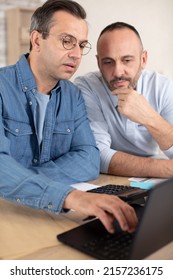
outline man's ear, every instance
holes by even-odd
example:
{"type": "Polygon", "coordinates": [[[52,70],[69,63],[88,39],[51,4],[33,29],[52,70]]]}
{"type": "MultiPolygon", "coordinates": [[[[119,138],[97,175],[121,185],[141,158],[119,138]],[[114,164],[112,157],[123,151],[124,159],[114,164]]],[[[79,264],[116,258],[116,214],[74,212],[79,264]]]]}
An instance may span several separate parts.
{"type": "Polygon", "coordinates": [[[98,54],[96,56],[98,68],[100,69],[99,63],[99,59],[98,54]]]}
{"type": "Polygon", "coordinates": [[[42,37],[42,33],[41,35],[38,31],[34,30],[31,34],[30,36],[30,40],[32,45],[32,49],[36,51],[40,51],[40,42],[42,37]]]}
{"type": "Polygon", "coordinates": [[[147,63],[148,55],[147,51],[145,49],[142,53],[141,58],[141,65],[142,69],[144,69],[147,63]]]}

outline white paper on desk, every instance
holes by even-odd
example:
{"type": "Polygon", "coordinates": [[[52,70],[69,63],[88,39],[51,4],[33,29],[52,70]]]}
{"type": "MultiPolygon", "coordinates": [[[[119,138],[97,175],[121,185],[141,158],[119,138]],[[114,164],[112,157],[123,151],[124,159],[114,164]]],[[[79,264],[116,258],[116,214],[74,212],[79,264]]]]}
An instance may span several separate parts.
{"type": "Polygon", "coordinates": [[[144,178],[138,177],[140,178],[136,177],[133,177],[128,179],[130,181],[138,182],[149,183],[157,184],[162,182],[168,179],[154,178],[144,178]]]}
{"type": "Polygon", "coordinates": [[[90,190],[94,188],[97,188],[99,186],[97,185],[86,183],[75,183],[77,184],[72,184],[73,187],[79,190],[85,191],[90,190]]]}

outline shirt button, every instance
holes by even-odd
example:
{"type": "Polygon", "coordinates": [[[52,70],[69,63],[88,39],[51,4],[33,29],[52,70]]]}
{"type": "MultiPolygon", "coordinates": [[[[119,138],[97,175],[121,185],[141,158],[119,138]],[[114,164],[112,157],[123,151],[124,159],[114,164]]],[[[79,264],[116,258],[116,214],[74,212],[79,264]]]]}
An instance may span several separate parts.
{"type": "Polygon", "coordinates": [[[35,164],[36,163],[37,163],[38,160],[36,158],[33,160],[35,164]]]}
{"type": "Polygon", "coordinates": [[[52,203],[49,203],[48,205],[48,209],[51,210],[53,206],[52,203]]]}
{"type": "Polygon", "coordinates": [[[67,131],[69,134],[71,130],[68,128],[67,131]]]}
{"type": "Polygon", "coordinates": [[[18,198],[16,199],[17,203],[20,203],[22,201],[18,198]]]}
{"type": "Polygon", "coordinates": [[[24,89],[25,91],[29,88],[25,86],[24,89]]]}
{"type": "Polygon", "coordinates": [[[15,132],[18,133],[19,131],[18,127],[17,129],[16,127],[15,132]]]}
{"type": "Polygon", "coordinates": [[[29,105],[31,106],[32,105],[32,101],[29,101],[29,105]]]}
{"type": "Polygon", "coordinates": [[[36,89],[33,88],[32,91],[33,93],[36,92],[36,89]]]}

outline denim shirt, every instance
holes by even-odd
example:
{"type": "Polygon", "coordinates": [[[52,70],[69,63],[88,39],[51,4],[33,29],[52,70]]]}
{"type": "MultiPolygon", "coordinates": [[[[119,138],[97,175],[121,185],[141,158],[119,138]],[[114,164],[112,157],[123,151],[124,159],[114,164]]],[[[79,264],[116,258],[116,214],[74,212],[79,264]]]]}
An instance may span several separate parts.
{"type": "Polygon", "coordinates": [[[0,171],[0,196],[17,203],[58,213],[62,211],[62,206],[66,195],[74,189],[70,184],[95,179],[99,173],[100,156],[87,118],[85,106],[83,98],[79,89],[69,81],[63,80],[59,81],[56,86],[51,92],[50,99],[47,106],[44,125],[42,142],[39,146],[37,126],[36,111],[37,102],[35,96],[38,92],[36,82],[28,63],[24,54],[15,65],[5,67],[0,69],[0,171]]]}

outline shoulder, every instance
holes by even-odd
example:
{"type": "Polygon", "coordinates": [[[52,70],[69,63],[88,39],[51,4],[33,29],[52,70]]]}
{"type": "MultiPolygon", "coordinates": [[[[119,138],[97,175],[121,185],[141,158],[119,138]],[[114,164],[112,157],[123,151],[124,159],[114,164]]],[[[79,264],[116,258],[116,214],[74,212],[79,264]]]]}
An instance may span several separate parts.
{"type": "Polygon", "coordinates": [[[144,82],[152,83],[156,84],[160,84],[172,82],[171,78],[161,73],[153,71],[145,70],[143,70],[141,74],[141,75],[140,79],[144,82]]]}
{"type": "Polygon", "coordinates": [[[8,87],[11,83],[16,84],[16,65],[8,65],[10,66],[1,67],[0,70],[0,92],[5,91],[5,93],[8,87]]]}
{"type": "Polygon", "coordinates": [[[78,91],[79,90],[77,86],[72,82],[69,80],[61,80],[59,81],[59,85],[60,85],[62,90],[74,91],[78,91]]]}
{"type": "Polygon", "coordinates": [[[80,85],[84,84],[91,85],[100,83],[101,78],[102,76],[100,72],[98,71],[94,71],[96,72],[90,72],[82,76],[78,76],[74,81],[74,82],[76,85],[80,85]]]}
{"type": "Polygon", "coordinates": [[[74,81],[74,82],[81,90],[83,95],[86,94],[93,95],[97,95],[102,91],[105,89],[104,82],[101,73],[98,71],[94,72],[91,72],[86,74],[82,76],[77,77],[74,81]]]}
{"type": "Polygon", "coordinates": [[[137,91],[143,95],[156,109],[157,106],[157,110],[160,110],[161,103],[163,106],[163,102],[167,102],[166,103],[170,102],[171,97],[173,92],[173,83],[171,79],[165,75],[162,74],[157,72],[145,70],[142,72],[137,84],[137,91]]]}
{"type": "Polygon", "coordinates": [[[65,98],[71,98],[69,99],[73,100],[81,98],[81,91],[79,87],[70,81],[68,80],[60,80],[59,83],[60,88],[61,86],[61,90],[62,96],[66,97],[65,96],[67,97],[65,98]]]}
{"type": "Polygon", "coordinates": [[[16,65],[8,65],[10,66],[5,66],[0,68],[0,73],[1,77],[4,75],[8,75],[6,74],[14,71],[15,71],[16,65]]]}

